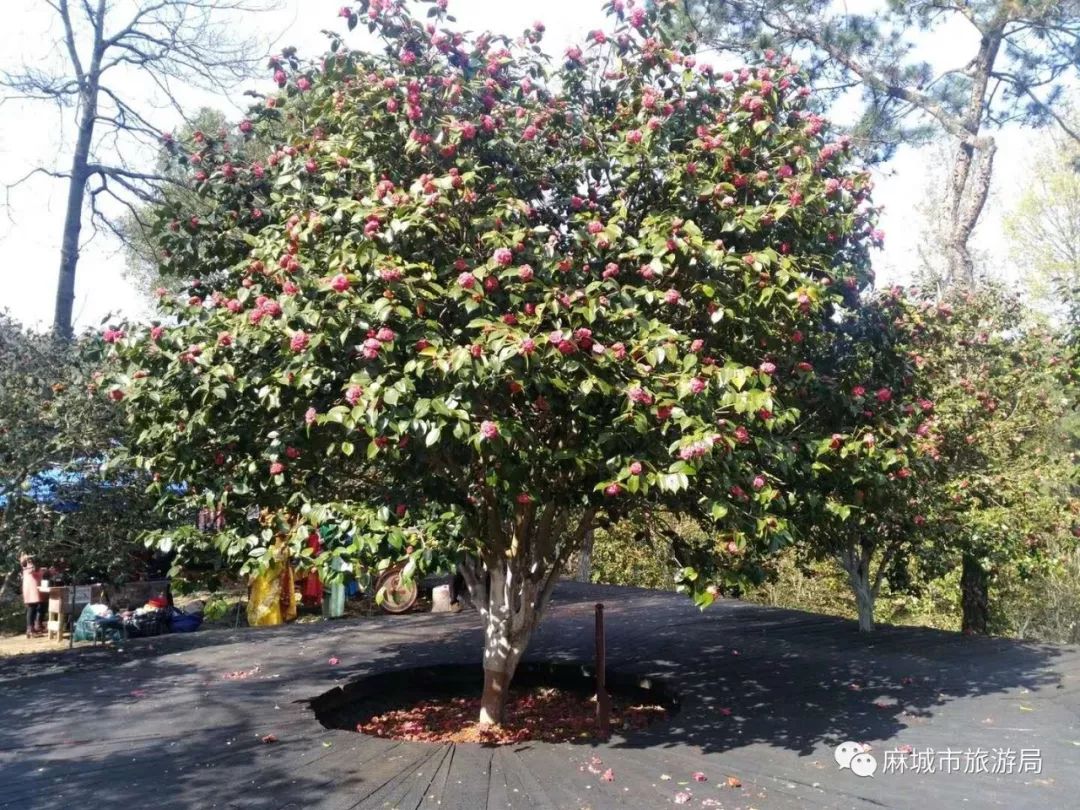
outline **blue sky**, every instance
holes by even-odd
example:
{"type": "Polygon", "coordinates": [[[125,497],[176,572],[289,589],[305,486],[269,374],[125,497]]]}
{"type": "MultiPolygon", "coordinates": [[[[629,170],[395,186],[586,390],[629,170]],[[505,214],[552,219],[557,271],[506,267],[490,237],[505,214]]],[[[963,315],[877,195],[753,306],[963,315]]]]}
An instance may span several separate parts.
{"type": "MultiPolygon", "coordinates": [[[[28,325],[43,327],[51,321],[63,214],[67,189],[64,181],[39,176],[9,193],[7,210],[0,210],[0,306],[28,325]]],[[[893,161],[877,170],[876,202],[885,206],[882,228],[886,231],[886,248],[874,259],[879,279],[886,283],[906,280],[915,262],[922,235],[917,206],[933,178],[927,175],[931,152],[902,147],[893,161]]],[[[517,33],[539,18],[547,25],[546,50],[557,54],[574,42],[581,43],[590,29],[605,27],[600,0],[547,0],[542,4],[501,0],[451,0],[450,9],[464,29],[517,33]]],[[[13,182],[34,167],[64,168],[68,164],[74,129],[71,110],[59,111],[45,103],[9,102],[0,107],[0,185],[13,182]]],[[[93,326],[110,312],[138,317],[147,313],[146,303],[123,277],[124,258],[115,239],[102,235],[83,247],[78,273],[75,307],[76,327],[93,326]]],[[[280,46],[294,44],[303,55],[316,56],[325,49],[324,29],[343,29],[336,15],[341,0],[279,0],[279,9],[262,14],[249,14],[235,21],[246,30],[280,46]]],[[[22,63],[45,67],[58,57],[59,28],[50,9],[39,0],[5,0],[6,24],[0,31],[0,68],[15,69],[22,63]]],[[[990,252],[1004,268],[1005,247],[1000,235],[1000,217],[1023,182],[1037,135],[1014,127],[1000,133],[994,187],[988,208],[975,240],[978,247],[990,252]]],[[[919,51],[938,66],[944,67],[972,52],[964,43],[974,32],[956,26],[919,42],[919,51]]],[[[231,99],[196,91],[180,92],[189,110],[205,105],[227,110],[242,110],[246,101],[239,90],[231,99]]],[[[136,75],[125,76],[119,90],[155,103],[152,87],[136,75]]],[[[154,113],[165,130],[179,123],[176,115],[164,107],[154,113]]],[[[853,12],[865,10],[876,0],[849,0],[837,4],[853,12]]],[[[114,0],[119,14],[132,0],[114,0]]]]}

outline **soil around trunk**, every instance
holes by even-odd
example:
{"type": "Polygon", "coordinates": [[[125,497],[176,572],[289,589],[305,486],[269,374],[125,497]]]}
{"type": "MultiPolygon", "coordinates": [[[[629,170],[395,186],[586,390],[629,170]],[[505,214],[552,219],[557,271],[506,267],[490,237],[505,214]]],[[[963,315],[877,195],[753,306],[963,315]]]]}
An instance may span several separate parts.
{"type": "Polygon", "coordinates": [[[479,723],[480,691],[484,673],[480,666],[441,666],[384,673],[360,679],[310,701],[317,719],[327,728],[345,729],[388,739],[441,743],[516,744],[530,741],[591,743],[618,734],[627,735],[672,716],[678,709],[678,698],[663,683],[607,671],[607,685],[612,704],[609,726],[597,729],[595,680],[589,667],[579,665],[522,663],[508,691],[503,722],[497,725],[479,723]]]}

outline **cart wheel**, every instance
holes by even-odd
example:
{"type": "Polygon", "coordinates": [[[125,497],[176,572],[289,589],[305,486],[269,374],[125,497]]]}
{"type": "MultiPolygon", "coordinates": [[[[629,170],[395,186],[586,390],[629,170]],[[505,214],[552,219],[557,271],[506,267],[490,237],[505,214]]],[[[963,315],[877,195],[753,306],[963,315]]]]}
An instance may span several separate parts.
{"type": "Polygon", "coordinates": [[[385,588],[381,607],[386,613],[397,614],[406,612],[414,606],[418,597],[418,584],[415,579],[407,582],[403,579],[400,566],[388,570],[379,577],[376,584],[376,593],[385,588]]]}

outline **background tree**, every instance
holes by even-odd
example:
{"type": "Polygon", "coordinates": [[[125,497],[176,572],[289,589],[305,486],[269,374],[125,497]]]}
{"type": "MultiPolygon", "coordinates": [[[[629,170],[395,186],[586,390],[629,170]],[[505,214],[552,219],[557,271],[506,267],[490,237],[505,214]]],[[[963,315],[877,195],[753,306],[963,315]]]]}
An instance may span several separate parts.
{"type": "Polygon", "coordinates": [[[1027,183],[1005,221],[1012,260],[1027,288],[1038,299],[1065,314],[1080,301],[1080,143],[1058,133],[1046,133],[1031,162],[1027,183]]]}
{"type": "Polygon", "coordinates": [[[832,557],[844,571],[855,597],[860,631],[873,629],[875,601],[886,578],[906,569],[909,556],[917,552],[925,541],[925,519],[920,491],[938,452],[931,417],[935,404],[920,393],[923,386],[908,350],[918,321],[898,289],[837,313],[827,330],[811,337],[803,386],[803,431],[791,439],[801,445],[803,460],[791,470],[802,510],[796,523],[805,557],[832,557]]]}
{"type": "MultiPolygon", "coordinates": [[[[724,77],[698,68],[653,25],[668,6],[617,14],[614,32],[593,32],[587,49],[573,47],[551,68],[533,48],[542,31],[526,30],[520,45],[490,34],[469,38],[451,29],[437,3],[429,26],[395,6],[360,3],[348,23],[363,21],[386,43],[385,55],[345,51],[337,39],[317,66],[284,59],[274,66],[282,89],[251,114],[255,137],[281,145],[263,162],[241,163],[220,143],[191,144],[192,183],[212,211],[204,220],[166,203],[157,219],[167,272],[198,274],[180,295],[161,298],[169,326],[108,332],[118,365],[107,395],[123,404],[132,426],[132,454],[163,496],[219,510],[226,527],[205,541],[250,570],[285,552],[303,559],[311,528],[334,523],[345,541],[317,564],[363,572],[400,558],[415,566],[440,555],[465,554],[468,584],[485,626],[483,723],[500,720],[509,682],[567,559],[578,549],[600,510],[616,516],[650,504],[706,522],[730,553],[753,557],[786,542],[784,483],[757,481],[797,414],[790,404],[803,333],[819,328],[827,301],[854,299],[869,279],[869,247],[877,241],[865,174],[848,170],[845,142],[828,141],[825,122],[809,111],[801,77],[780,61],[724,77]],[[263,526],[251,528],[246,515],[261,509],[263,526]]],[[[686,571],[686,588],[704,605],[719,591],[710,577],[686,571]]]]}
{"type": "Polygon", "coordinates": [[[72,576],[100,575],[116,578],[137,572],[147,552],[140,540],[141,532],[161,523],[152,513],[155,499],[145,495],[146,478],[123,470],[105,472],[104,465],[110,452],[120,445],[124,425],[118,414],[96,394],[95,374],[100,366],[101,340],[69,342],[25,330],[9,318],[0,315],[0,565],[6,578],[16,569],[19,552],[32,552],[42,565],[60,565],[72,576]]]}
{"type": "Polygon", "coordinates": [[[1017,297],[997,286],[986,285],[975,291],[951,292],[939,304],[926,304],[927,316],[913,346],[928,393],[934,403],[933,428],[938,439],[936,475],[924,495],[927,516],[936,531],[938,550],[953,549],[965,560],[961,579],[963,630],[983,634],[994,625],[989,591],[994,579],[1006,571],[1025,578],[1048,561],[1049,538],[1070,531],[1070,491],[1076,467],[1076,439],[1070,427],[1069,371],[1064,343],[1041,324],[1017,297]]]}
{"type": "Polygon", "coordinates": [[[149,148],[156,149],[166,129],[159,117],[164,106],[183,121],[185,114],[173,91],[173,83],[223,93],[251,75],[263,51],[254,39],[237,35],[239,15],[267,8],[268,0],[142,0],[122,4],[112,0],[44,0],[63,29],[57,51],[63,63],[55,69],[27,66],[17,72],[0,74],[0,84],[12,92],[6,97],[56,103],[61,116],[74,109],[76,137],[67,171],[38,166],[22,179],[41,172],[68,183],[53,328],[61,337],[72,337],[72,309],[83,222],[87,205],[94,228],[102,227],[123,238],[125,231],[118,226],[124,213],[139,222],[139,206],[157,200],[170,178],[140,166],[138,156],[128,160],[125,155],[144,155],[149,148]],[[128,90],[148,82],[152,84],[149,98],[128,90]]]}
{"type": "Polygon", "coordinates": [[[1068,121],[1059,108],[1064,89],[1077,75],[1080,40],[1080,5],[1074,0],[885,0],[874,13],[856,14],[828,0],[684,0],[687,17],[710,45],[735,52],[771,48],[806,60],[819,86],[831,88],[835,96],[858,87],[867,105],[853,132],[859,145],[886,158],[897,145],[944,134],[953,146],[946,210],[948,230],[942,247],[948,258],[948,283],[974,284],[975,264],[968,245],[989,193],[996,148],[993,129],[1016,121],[1033,126],[1053,124],[1074,141],[1080,141],[1080,131],[1068,121]],[[926,37],[945,35],[954,49],[963,41],[971,42],[971,52],[941,67],[918,58],[911,33],[926,37]]]}
{"type": "MultiPolygon", "coordinates": [[[[162,276],[162,244],[151,227],[156,203],[144,203],[123,217],[119,224],[126,254],[128,279],[150,300],[156,299],[158,289],[164,283],[173,283],[177,279],[162,276]]],[[[249,163],[267,158],[273,147],[246,136],[221,110],[202,108],[175,132],[174,142],[189,143],[196,139],[220,143],[222,148],[233,154],[238,162],[249,163]]],[[[161,200],[171,207],[186,211],[192,216],[204,218],[211,214],[202,197],[186,182],[191,168],[177,157],[173,143],[162,145],[154,169],[156,174],[170,181],[161,188],[161,200]]]]}

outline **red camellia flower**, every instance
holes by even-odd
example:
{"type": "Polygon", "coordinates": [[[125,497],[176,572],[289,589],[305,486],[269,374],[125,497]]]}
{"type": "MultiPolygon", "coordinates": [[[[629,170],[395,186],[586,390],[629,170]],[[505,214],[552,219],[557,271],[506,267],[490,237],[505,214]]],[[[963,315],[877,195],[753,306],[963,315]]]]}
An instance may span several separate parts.
{"type": "Polygon", "coordinates": [[[890,389],[886,388],[881,388],[876,392],[875,397],[879,403],[886,403],[892,399],[892,393],[890,389]]]}
{"type": "Polygon", "coordinates": [[[298,353],[304,351],[308,346],[310,342],[310,336],[302,330],[296,332],[292,337],[290,343],[291,350],[298,353]]]}
{"type": "Polygon", "coordinates": [[[338,274],[331,280],[330,284],[331,288],[340,293],[347,291],[350,287],[350,282],[347,276],[343,274],[338,274]]]}
{"type": "Polygon", "coordinates": [[[286,448],[285,453],[286,457],[290,459],[296,459],[300,457],[300,451],[294,447],[290,446],[286,448]]]}

